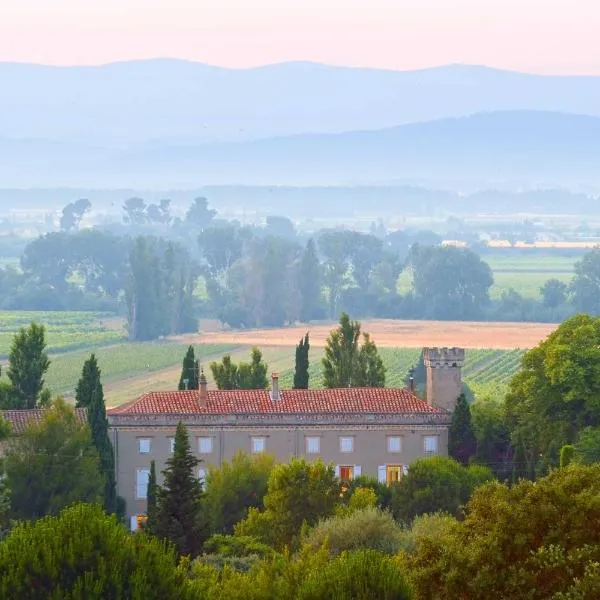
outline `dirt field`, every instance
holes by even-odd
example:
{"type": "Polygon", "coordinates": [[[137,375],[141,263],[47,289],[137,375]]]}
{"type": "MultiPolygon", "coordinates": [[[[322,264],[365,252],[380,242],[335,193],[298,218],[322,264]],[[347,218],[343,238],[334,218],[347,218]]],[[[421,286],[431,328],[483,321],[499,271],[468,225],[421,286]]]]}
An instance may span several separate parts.
{"type": "MultiPolygon", "coordinates": [[[[381,347],[413,347],[432,346],[474,348],[515,349],[526,349],[534,346],[549,335],[558,326],[551,324],[529,323],[410,321],[394,320],[372,320],[363,322],[363,331],[370,333],[373,340],[381,347]]],[[[242,331],[206,331],[197,335],[181,336],[177,338],[190,343],[227,343],[242,344],[246,346],[294,346],[307,330],[310,332],[311,344],[316,347],[323,346],[329,332],[336,324],[314,325],[297,327],[242,331]]]]}

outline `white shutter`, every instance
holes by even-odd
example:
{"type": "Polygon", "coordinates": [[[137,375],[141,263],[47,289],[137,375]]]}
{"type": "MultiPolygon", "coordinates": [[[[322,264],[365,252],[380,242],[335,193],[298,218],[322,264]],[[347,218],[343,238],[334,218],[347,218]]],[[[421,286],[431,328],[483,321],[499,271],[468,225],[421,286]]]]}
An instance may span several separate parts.
{"type": "Polygon", "coordinates": [[[409,469],[408,465],[404,465],[402,466],[403,474],[407,476],[409,469]]]}
{"type": "Polygon", "coordinates": [[[341,466],[337,465],[335,467],[335,475],[338,479],[340,476],[340,467],[341,466]]]}
{"type": "Polygon", "coordinates": [[[378,468],[378,479],[379,483],[383,483],[383,484],[387,483],[387,470],[386,465],[380,465],[378,468]]]}
{"type": "Polygon", "coordinates": [[[358,477],[361,476],[362,468],[361,470],[361,465],[354,465],[354,477],[358,477]]]}
{"type": "Polygon", "coordinates": [[[137,530],[137,515],[132,515],[130,518],[130,530],[133,532],[137,530]]]}

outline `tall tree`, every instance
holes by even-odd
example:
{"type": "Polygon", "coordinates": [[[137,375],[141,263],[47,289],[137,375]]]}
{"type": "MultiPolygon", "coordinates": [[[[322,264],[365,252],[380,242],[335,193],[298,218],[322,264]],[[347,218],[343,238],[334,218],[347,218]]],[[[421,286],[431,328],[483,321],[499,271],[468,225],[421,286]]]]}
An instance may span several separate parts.
{"type": "Polygon", "coordinates": [[[44,326],[33,323],[26,329],[22,327],[14,337],[9,355],[9,366],[7,374],[12,386],[15,399],[15,408],[27,409],[34,408],[37,403],[44,384],[44,376],[50,364],[46,351],[45,331],[44,326]]]}
{"type": "Polygon", "coordinates": [[[329,388],[354,387],[385,387],[385,368],[375,345],[370,339],[369,334],[363,333],[363,346],[358,346],[361,335],[361,324],[357,321],[352,321],[346,313],[342,313],[338,328],[330,332],[325,349],[325,356],[322,360],[325,386],[329,388]]]}
{"type": "Polygon", "coordinates": [[[211,362],[210,368],[217,387],[222,390],[241,389],[265,389],[269,386],[267,377],[268,365],[263,361],[261,352],[258,348],[254,347],[251,352],[251,363],[246,363],[242,362],[238,364],[233,363],[230,355],[224,355],[220,362],[211,362]]]}
{"type": "Polygon", "coordinates": [[[164,483],[157,491],[157,503],[155,532],[158,537],[169,540],[174,544],[180,554],[195,556],[200,553],[206,534],[206,524],[203,519],[202,508],[202,500],[203,494],[196,470],[200,461],[192,454],[186,427],[180,421],[176,431],[173,456],[166,461],[166,468],[163,472],[164,478],[164,483]]]}
{"type": "Polygon", "coordinates": [[[153,459],[150,464],[150,470],[147,493],[147,512],[146,510],[147,518],[146,527],[149,533],[154,534],[156,533],[156,527],[157,493],[158,487],[157,483],[155,462],[153,459]]]}
{"type": "Polygon", "coordinates": [[[72,407],[68,406],[62,399],[57,399],[49,410],[44,411],[40,424],[30,425],[23,435],[11,439],[5,458],[5,469],[12,498],[12,517],[18,519],[36,519],[49,514],[56,514],[65,507],[75,502],[103,503],[104,482],[100,469],[100,459],[92,441],[89,427],[79,422],[72,407]]]}
{"type": "Polygon", "coordinates": [[[123,206],[123,221],[127,224],[140,226],[146,223],[146,202],[141,198],[133,197],[126,200],[123,206]]]}
{"type": "Polygon", "coordinates": [[[80,199],[67,205],[63,208],[60,223],[60,230],[67,232],[78,228],[82,218],[91,208],[91,204],[89,200],[85,199],[80,199]]]}
{"type": "Polygon", "coordinates": [[[190,345],[183,360],[182,366],[182,370],[178,387],[179,390],[184,390],[186,389],[195,390],[199,389],[198,374],[198,364],[196,360],[193,346],[190,345]]]}
{"type": "Polygon", "coordinates": [[[76,407],[89,407],[91,403],[93,395],[100,384],[100,378],[101,372],[98,366],[97,360],[93,352],[84,363],[82,370],[82,374],[78,382],[76,390],[76,407]]]}
{"type": "Polygon", "coordinates": [[[222,358],[220,362],[215,361],[210,364],[210,368],[217,387],[221,390],[230,390],[235,389],[239,386],[238,368],[237,364],[233,362],[230,355],[226,354],[222,358]]]}
{"type": "Polygon", "coordinates": [[[185,224],[197,231],[201,231],[210,226],[217,212],[216,210],[208,208],[208,203],[207,198],[199,197],[194,199],[185,216],[185,224]]]}
{"type": "Polygon", "coordinates": [[[309,350],[310,346],[309,341],[309,333],[307,332],[304,338],[302,338],[296,347],[295,362],[295,368],[293,386],[294,389],[308,389],[309,385],[309,350]]]}
{"type": "Polygon", "coordinates": [[[322,292],[321,287],[322,279],[321,268],[314,241],[311,237],[307,243],[301,257],[298,275],[298,286],[301,300],[300,311],[300,319],[305,322],[318,318],[322,315],[321,298],[322,292]]]}
{"type": "Polygon", "coordinates": [[[103,475],[104,483],[104,504],[105,508],[108,513],[115,513],[117,510],[117,504],[114,449],[108,434],[108,424],[106,412],[102,385],[99,380],[92,395],[90,403],[87,408],[87,416],[91,434],[92,441],[98,453],[100,460],[100,469],[103,475]]]}
{"type": "Polygon", "coordinates": [[[451,425],[449,429],[448,450],[449,455],[460,463],[467,465],[471,457],[475,455],[477,448],[476,438],[472,422],[470,406],[464,394],[461,394],[458,399],[452,415],[451,425]]]}
{"type": "Polygon", "coordinates": [[[571,290],[573,293],[573,301],[578,310],[595,315],[600,315],[600,249],[596,248],[583,255],[582,259],[575,264],[575,276],[571,283],[571,290]]]}

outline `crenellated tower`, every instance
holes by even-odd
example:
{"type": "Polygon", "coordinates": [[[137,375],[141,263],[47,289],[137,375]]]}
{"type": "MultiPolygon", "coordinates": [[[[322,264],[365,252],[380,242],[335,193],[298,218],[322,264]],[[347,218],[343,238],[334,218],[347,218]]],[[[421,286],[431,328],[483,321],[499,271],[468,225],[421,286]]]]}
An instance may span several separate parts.
{"type": "Polygon", "coordinates": [[[426,372],[426,398],[428,403],[438,408],[453,411],[457,400],[462,391],[461,369],[464,364],[465,352],[463,348],[428,348],[423,348],[423,355],[426,372]]]}

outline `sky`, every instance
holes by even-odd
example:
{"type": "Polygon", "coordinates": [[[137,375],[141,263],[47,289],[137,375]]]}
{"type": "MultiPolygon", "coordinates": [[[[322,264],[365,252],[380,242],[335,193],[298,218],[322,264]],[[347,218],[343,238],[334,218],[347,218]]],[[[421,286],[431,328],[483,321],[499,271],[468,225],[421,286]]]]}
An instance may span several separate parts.
{"type": "Polygon", "coordinates": [[[0,0],[0,61],[30,62],[59,65],[100,64],[124,60],[161,57],[180,58],[229,67],[247,67],[292,60],[305,60],[332,64],[404,70],[456,63],[473,64],[544,74],[600,74],[600,0],[69,0],[0,0]]]}

